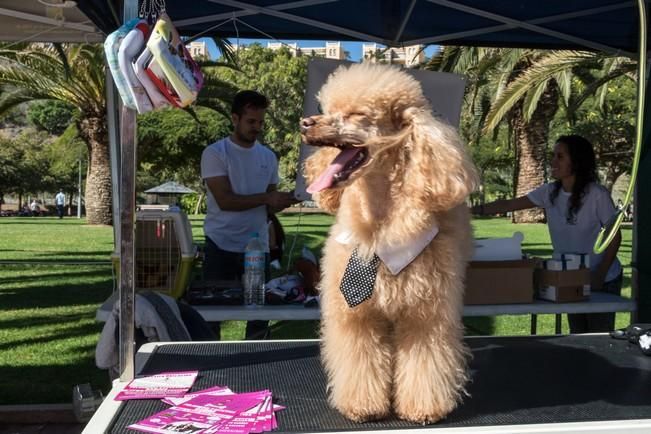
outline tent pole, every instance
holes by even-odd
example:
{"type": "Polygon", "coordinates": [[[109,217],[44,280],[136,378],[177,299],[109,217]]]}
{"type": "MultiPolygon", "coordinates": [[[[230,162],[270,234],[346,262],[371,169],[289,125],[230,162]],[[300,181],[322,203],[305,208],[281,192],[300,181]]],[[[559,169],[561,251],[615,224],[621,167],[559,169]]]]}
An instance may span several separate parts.
{"type": "MultiPolygon", "coordinates": [[[[639,22],[639,40],[638,79],[637,83],[638,100],[636,118],[636,146],[635,159],[632,174],[635,183],[633,193],[632,258],[631,295],[633,299],[637,301],[637,311],[632,314],[631,322],[647,322],[651,320],[651,280],[649,276],[650,265],[648,255],[649,242],[640,244],[640,240],[648,240],[648,227],[640,224],[643,215],[648,216],[648,211],[651,198],[648,189],[638,187],[650,184],[649,170],[650,170],[649,148],[648,144],[651,124],[651,113],[648,82],[650,66],[647,55],[647,12],[644,0],[638,0],[639,22]],[[637,161],[638,151],[640,162],[637,161]]],[[[626,205],[630,201],[624,201],[626,205]]]]}
{"type": "MultiPolygon", "coordinates": [[[[121,169],[120,178],[120,244],[119,331],[120,381],[131,381],[134,377],[135,334],[134,325],[135,249],[135,182],[137,141],[136,136],[136,111],[123,106],[121,111],[120,134],[120,165],[121,169]]],[[[138,0],[124,0],[124,9],[123,18],[124,22],[138,16],[138,0]]]]}
{"type": "Polygon", "coordinates": [[[107,67],[105,75],[106,85],[107,125],[109,143],[112,189],[112,217],[114,241],[114,252],[119,254],[120,238],[120,181],[120,149],[118,141],[119,127],[118,116],[119,100],[116,94],[116,89],[110,72],[107,67]]]}
{"type": "Polygon", "coordinates": [[[632,271],[632,296],[637,298],[637,308],[636,317],[632,320],[636,322],[647,323],[651,322],[651,241],[651,227],[648,223],[651,219],[651,170],[651,147],[649,143],[651,139],[651,91],[649,86],[642,87],[643,78],[639,77],[640,91],[646,92],[646,103],[644,113],[644,126],[642,136],[642,148],[634,199],[633,204],[633,232],[632,271]]]}

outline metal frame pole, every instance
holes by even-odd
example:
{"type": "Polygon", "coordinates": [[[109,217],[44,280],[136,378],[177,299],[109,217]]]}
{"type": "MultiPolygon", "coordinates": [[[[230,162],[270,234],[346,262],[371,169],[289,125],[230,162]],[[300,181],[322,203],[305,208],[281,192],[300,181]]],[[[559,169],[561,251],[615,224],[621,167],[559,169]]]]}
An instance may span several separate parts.
{"type": "MultiPolygon", "coordinates": [[[[121,161],[120,186],[120,272],[119,298],[120,314],[119,318],[120,356],[120,381],[131,381],[134,377],[135,336],[134,325],[135,251],[135,184],[137,140],[136,135],[136,111],[123,106],[121,111],[120,134],[121,161]]],[[[138,0],[124,0],[124,7],[123,20],[125,21],[138,16],[138,0]]]]}

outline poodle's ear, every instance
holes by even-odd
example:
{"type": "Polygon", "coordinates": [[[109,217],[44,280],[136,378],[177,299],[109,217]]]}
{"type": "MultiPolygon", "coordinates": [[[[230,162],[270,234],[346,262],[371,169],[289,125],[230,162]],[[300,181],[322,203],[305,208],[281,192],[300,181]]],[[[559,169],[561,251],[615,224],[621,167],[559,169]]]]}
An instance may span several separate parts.
{"type": "Polygon", "coordinates": [[[404,190],[405,196],[422,202],[419,206],[434,211],[443,211],[448,210],[464,202],[478,184],[477,172],[456,130],[450,126],[434,118],[429,111],[419,110],[413,113],[409,121],[412,133],[405,148],[408,153],[404,190]]]}
{"type": "MultiPolygon", "coordinates": [[[[337,149],[328,147],[329,148],[320,148],[306,159],[304,165],[304,173],[308,186],[317,179],[320,174],[324,172],[339,152],[337,149]]],[[[317,193],[313,194],[313,197],[321,209],[331,214],[335,214],[339,207],[341,196],[343,189],[339,188],[337,189],[327,189],[317,193]]]]}

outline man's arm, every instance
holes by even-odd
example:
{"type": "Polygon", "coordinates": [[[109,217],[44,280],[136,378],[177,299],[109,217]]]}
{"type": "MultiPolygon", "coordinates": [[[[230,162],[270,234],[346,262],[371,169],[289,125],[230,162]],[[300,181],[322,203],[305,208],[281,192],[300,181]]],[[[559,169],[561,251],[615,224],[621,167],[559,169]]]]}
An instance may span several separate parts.
{"type": "Polygon", "coordinates": [[[233,192],[230,182],[227,176],[219,176],[205,179],[206,185],[215,199],[221,210],[228,211],[241,211],[251,209],[260,206],[268,206],[271,210],[281,210],[296,202],[291,193],[285,193],[276,191],[276,184],[270,184],[265,193],[254,194],[250,195],[240,195],[233,192]]]}

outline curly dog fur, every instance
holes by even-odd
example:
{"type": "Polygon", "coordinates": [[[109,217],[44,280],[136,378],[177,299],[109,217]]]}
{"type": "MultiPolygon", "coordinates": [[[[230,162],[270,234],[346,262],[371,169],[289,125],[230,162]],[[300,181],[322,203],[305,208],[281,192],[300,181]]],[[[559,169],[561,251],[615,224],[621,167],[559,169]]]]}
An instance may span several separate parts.
{"type": "Polygon", "coordinates": [[[465,269],[472,252],[472,236],[469,213],[464,202],[477,183],[476,171],[456,131],[451,127],[434,118],[418,82],[400,69],[383,65],[358,64],[336,69],[317,95],[324,114],[303,119],[301,125],[304,143],[320,147],[304,164],[308,182],[315,182],[342,149],[363,149],[364,164],[313,194],[320,207],[337,215],[323,252],[321,289],[322,299],[322,356],[328,379],[330,403],[348,418],[359,422],[386,417],[392,410],[401,418],[420,423],[436,422],[453,410],[465,392],[468,351],[463,342],[462,313],[465,269]],[[413,261],[394,276],[384,264],[380,264],[372,297],[354,308],[348,306],[340,290],[340,282],[354,246],[363,258],[370,258],[380,243],[390,246],[413,238],[438,225],[439,233],[413,261]],[[342,244],[334,238],[344,230],[353,235],[354,243],[342,244]]]}

